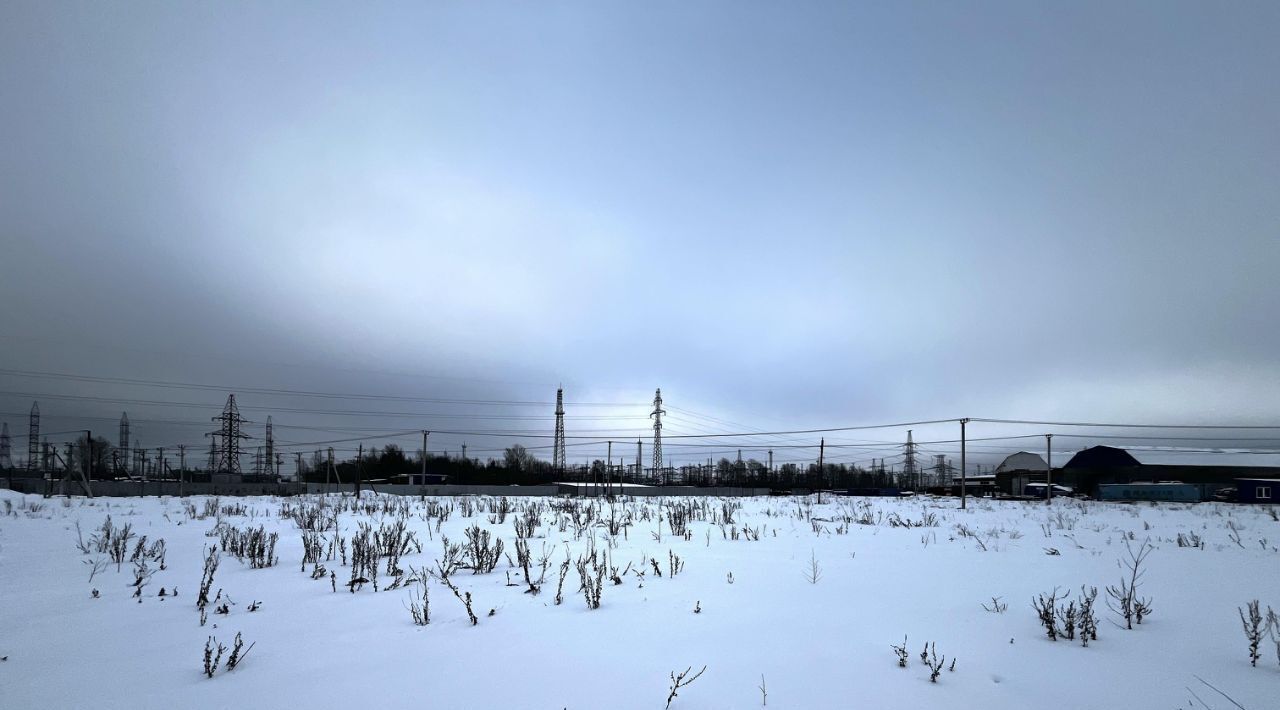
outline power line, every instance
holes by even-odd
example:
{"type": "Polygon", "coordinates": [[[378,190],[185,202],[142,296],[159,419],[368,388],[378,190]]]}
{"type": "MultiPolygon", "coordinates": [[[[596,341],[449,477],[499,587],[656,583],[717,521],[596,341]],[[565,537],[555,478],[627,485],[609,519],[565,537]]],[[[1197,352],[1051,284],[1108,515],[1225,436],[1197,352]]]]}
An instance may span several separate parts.
{"type": "MultiPolygon", "coordinates": [[[[551,417],[543,415],[509,415],[431,412],[395,412],[368,410],[320,409],[297,407],[253,405],[240,407],[247,411],[298,413],[318,415],[360,417],[394,417],[439,418],[505,421],[549,421],[551,417]]],[[[85,395],[73,395],[8,391],[0,390],[0,396],[94,402],[125,405],[178,407],[197,409],[221,409],[219,405],[210,403],[120,398],[85,395]]],[[[639,415],[583,415],[569,419],[614,420],[639,420],[645,418],[639,415]]]]}
{"type": "Polygon", "coordinates": [[[982,418],[971,418],[970,421],[1007,424],[1024,424],[1031,425],[1073,427],[1126,428],[1175,429],[1232,430],[1280,430],[1280,425],[1217,425],[1195,424],[1137,424],[1082,422],[1061,422],[1029,420],[982,418]]]}
{"type": "MultiPolygon", "coordinates": [[[[376,400],[444,404],[458,404],[488,406],[553,406],[551,402],[523,400],[472,399],[438,398],[395,395],[380,395],[356,393],[338,393],[308,390],[293,390],[281,388],[242,387],[116,377],[109,377],[8,369],[0,368],[0,374],[43,379],[56,379],[160,388],[185,389],[258,394],[269,396],[313,397],[335,399],[376,400]]],[[[644,406],[643,404],[610,402],[568,402],[573,406],[594,406],[607,407],[644,406]]]]}

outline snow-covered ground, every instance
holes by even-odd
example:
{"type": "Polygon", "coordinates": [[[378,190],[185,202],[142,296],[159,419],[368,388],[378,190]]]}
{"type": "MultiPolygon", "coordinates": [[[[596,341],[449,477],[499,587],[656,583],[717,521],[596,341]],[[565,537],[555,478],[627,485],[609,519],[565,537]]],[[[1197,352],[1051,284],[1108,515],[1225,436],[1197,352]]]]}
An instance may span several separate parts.
{"type": "Polygon", "coordinates": [[[419,499],[367,495],[354,511],[352,498],[207,498],[44,499],[0,490],[0,657],[0,707],[9,708],[578,708],[663,708],[674,672],[707,670],[672,701],[671,708],[746,708],[762,706],[764,684],[768,708],[1235,708],[1213,685],[1250,710],[1280,707],[1280,669],[1275,642],[1264,640],[1258,668],[1251,667],[1237,607],[1255,598],[1280,610],[1280,524],[1267,508],[1226,505],[1116,504],[1059,500],[1052,505],[971,500],[966,511],[954,499],[760,498],[629,499],[616,502],[511,497],[504,517],[499,498],[419,499]],[[424,587],[411,577],[445,558],[442,539],[461,544],[473,524],[504,541],[504,550],[491,573],[459,568],[448,577],[462,594],[471,593],[478,625],[436,573],[427,578],[430,623],[417,627],[408,608],[424,587]],[[1032,608],[1032,597],[1057,589],[1076,598],[1082,585],[1097,586],[1098,641],[1049,641],[1032,608]],[[279,533],[275,565],[259,569],[223,551],[212,585],[205,626],[196,607],[207,549],[240,528],[279,533]],[[1118,563],[1147,540],[1152,544],[1138,594],[1150,598],[1154,613],[1132,630],[1121,628],[1103,600],[1124,572],[1118,563]],[[348,592],[359,524],[389,530],[404,521],[412,540],[399,536],[401,578],[386,571],[392,558],[379,558],[378,577],[348,592]],[[135,599],[134,536],[119,568],[93,541],[109,515],[113,526],[147,538],[152,576],[135,599]],[[230,647],[237,632],[253,647],[236,669],[205,677],[202,656],[209,635],[230,647]],[[529,541],[535,582],[545,553],[548,567],[539,594],[530,594],[516,556],[516,523],[532,515],[541,521],[529,541]],[[334,574],[314,580],[315,564],[303,564],[303,531],[289,512],[311,515],[323,547],[319,563],[334,574]],[[587,577],[603,579],[599,609],[587,608],[576,561],[593,548],[600,571],[585,559],[587,577]],[[918,654],[927,641],[947,660],[936,684],[918,654]],[[672,534],[671,512],[689,514],[687,536],[672,534]],[[891,648],[905,637],[910,656],[903,669],[891,648]],[[335,513],[344,555],[326,521],[335,513]],[[560,566],[571,559],[558,605],[560,566]],[[154,541],[164,539],[163,570],[154,541]],[[1008,608],[989,612],[994,596],[1008,608]],[[673,555],[684,567],[672,576],[673,555]]]}

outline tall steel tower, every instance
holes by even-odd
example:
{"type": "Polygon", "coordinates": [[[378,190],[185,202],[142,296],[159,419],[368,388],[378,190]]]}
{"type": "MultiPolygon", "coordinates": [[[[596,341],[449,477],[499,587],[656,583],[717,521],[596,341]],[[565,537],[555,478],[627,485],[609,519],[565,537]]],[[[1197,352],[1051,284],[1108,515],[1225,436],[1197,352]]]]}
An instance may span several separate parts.
{"type": "Polygon", "coordinates": [[[563,474],[566,467],[565,434],[564,425],[563,390],[561,386],[557,391],[555,417],[555,431],[553,449],[553,468],[557,474],[563,474]]]}
{"type": "Polygon", "coordinates": [[[211,472],[237,474],[242,473],[240,462],[240,440],[252,438],[243,432],[244,425],[250,423],[242,418],[236,404],[234,394],[229,395],[222,414],[211,420],[220,424],[219,429],[205,435],[218,438],[217,459],[211,472]]]}
{"type": "Polygon", "coordinates": [[[39,437],[40,423],[40,415],[38,407],[38,402],[34,402],[30,411],[29,423],[28,454],[27,469],[34,471],[41,467],[39,460],[41,456],[41,449],[39,437]]]}
{"type": "Polygon", "coordinates": [[[122,416],[119,423],[118,448],[126,452],[129,450],[130,434],[130,424],[128,419],[127,412],[122,412],[122,416]]]}
{"type": "MultiPolygon", "coordinates": [[[[127,412],[122,412],[122,416],[119,423],[118,442],[117,450],[115,458],[116,466],[120,469],[127,469],[130,456],[130,424],[127,416],[127,412]]],[[[117,474],[122,473],[118,469],[117,474]]]]}
{"type": "Polygon", "coordinates": [[[904,478],[911,484],[915,484],[918,473],[916,461],[916,448],[912,438],[912,430],[908,430],[907,440],[905,445],[904,468],[904,478]]]}
{"type": "Polygon", "coordinates": [[[11,450],[11,441],[7,422],[0,424],[0,468],[8,469],[12,467],[11,450]]]}
{"type": "Polygon", "coordinates": [[[271,416],[268,415],[265,426],[265,461],[266,469],[263,473],[270,474],[274,474],[274,463],[276,459],[276,452],[274,446],[274,442],[271,416]]]}
{"type": "Polygon", "coordinates": [[[661,433],[662,428],[661,419],[661,415],[667,413],[662,408],[662,400],[660,387],[655,392],[654,404],[653,402],[654,409],[649,416],[655,420],[653,425],[654,433],[654,438],[652,459],[654,472],[654,476],[660,476],[663,464],[661,433]]]}

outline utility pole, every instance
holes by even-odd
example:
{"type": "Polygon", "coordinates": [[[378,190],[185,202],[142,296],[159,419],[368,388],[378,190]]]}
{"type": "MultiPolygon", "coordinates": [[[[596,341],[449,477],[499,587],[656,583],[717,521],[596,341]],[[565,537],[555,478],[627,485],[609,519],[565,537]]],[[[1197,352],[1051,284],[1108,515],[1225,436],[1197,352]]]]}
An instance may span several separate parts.
{"type": "Polygon", "coordinates": [[[358,451],[356,464],[355,481],[355,497],[357,500],[360,498],[362,477],[362,456],[363,444],[361,443],[358,447],[358,451]]]}
{"type": "Polygon", "coordinates": [[[825,481],[824,464],[825,442],[825,437],[820,440],[820,449],[818,463],[818,504],[822,505],[822,492],[825,481]]]}
{"type": "Polygon", "coordinates": [[[326,495],[330,492],[330,488],[332,484],[332,480],[334,472],[334,451],[332,447],[328,447],[327,454],[326,483],[325,491],[326,495]]]}
{"type": "Polygon", "coordinates": [[[636,483],[641,483],[643,480],[642,457],[642,440],[638,438],[637,441],[636,467],[635,480],[636,483]]]}
{"type": "Polygon", "coordinates": [[[185,445],[178,445],[180,462],[178,476],[180,497],[185,495],[185,481],[184,477],[185,467],[185,445]]]}
{"type": "Polygon", "coordinates": [[[774,473],[773,451],[771,448],[768,452],[768,463],[770,475],[772,477],[774,473]]]}
{"type": "Polygon", "coordinates": [[[296,452],[296,477],[300,483],[304,478],[303,472],[302,453],[300,452],[296,452]]]}
{"type": "Polygon", "coordinates": [[[612,446],[612,441],[607,441],[607,465],[605,475],[605,484],[606,496],[611,496],[611,483],[612,461],[612,456],[611,452],[612,446]]]}
{"type": "Polygon", "coordinates": [[[422,457],[421,466],[422,484],[425,485],[427,481],[426,476],[427,469],[426,465],[427,457],[427,448],[429,432],[428,430],[422,430],[423,440],[422,457]]]}
{"type": "Polygon", "coordinates": [[[961,510],[966,509],[967,505],[967,490],[966,467],[966,426],[969,421],[968,417],[960,419],[961,429],[961,510]]]}
{"type": "Polygon", "coordinates": [[[1052,500],[1052,484],[1051,480],[1052,470],[1052,453],[1051,444],[1052,434],[1046,434],[1046,451],[1047,455],[1046,460],[1046,504],[1051,506],[1052,500]]]}
{"type": "Polygon", "coordinates": [[[86,430],[86,469],[84,473],[84,486],[88,488],[88,481],[92,479],[93,471],[93,457],[92,438],[91,431],[86,430]]]}
{"type": "Polygon", "coordinates": [[[59,495],[66,494],[66,480],[71,474],[72,470],[73,448],[73,444],[67,444],[67,454],[62,477],[59,484],[59,495]]]}

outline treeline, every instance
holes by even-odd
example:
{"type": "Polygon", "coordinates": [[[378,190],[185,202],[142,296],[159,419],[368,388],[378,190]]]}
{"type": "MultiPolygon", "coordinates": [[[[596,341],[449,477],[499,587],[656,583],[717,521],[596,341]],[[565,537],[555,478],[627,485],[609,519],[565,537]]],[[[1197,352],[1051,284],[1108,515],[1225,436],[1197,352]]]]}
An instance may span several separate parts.
{"type": "MultiPolygon", "coordinates": [[[[428,455],[425,470],[428,475],[433,477],[444,476],[444,482],[453,484],[522,485],[544,484],[558,479],[551,463],[535,459],[523,446],[517,445],[506,449],[503,459],[482,461],[475,459],[428,455]]],[[[380,449],[374,448],[359,457],[335,462],[331,470],[326,460],[313,458],[305,467],[302,480],[315,483],[331,482],[334,478],[346,484],[357,480],[374,482],[407,483],[410,476],[424,472],[421,451],[411,458],[397,445],[388,445],[380,449]]]]}
{"type": "MultiPolygon", "coordinates": [[[[897,485],[895,474],[884,471],[864,469],[855,465],[829,463],[820,467],[817,463],[805,464],[785,463],[772,470],[764,463],[753,459],[741,462],[722,457],[715,465],[713,475],[714,485],[729,486],[767,487],[782,490],[801,488],[816,489],[889,488],[897,485]]],[[[708,466],[696,467],[707,472],[708,466]]]]}
{"type": "MultiPolygon", "coordinates": [[[[638,476],[634,466],[615,465],[611,471],[604,460],[597,459],[590,464],[577,464],[559,472],[547,461],[539,460],[519,444],[506,448],[501,458],[484,460],[428,454],[425,469],[429,483],[476,485],[536,485],[554,482],[619,482],[652,485],[673,485],[767,487],[775,490],[808,489],[865,489],[894,487],[898,482],[895,474],[843,464],[803,465],[787,463],[772,469],[758,460],[735,461],[724,457],[713,465],[686,465],[666,468],[656,473],[648,467],[638,476]]],[[[393,444],[364,451],[360,456],[336,461],[331,465],[319,452],[302,459],[301,480],[313,483],[345,482],[410,483],[411,477],[424,472],[421,450],[408,455],[402,448],[393,444]]],[[[96,437],[87,448],[83,437],[70,449],[71,467],[84,472],[91,469],[93,479],[119,478],[121,469],[131,469],[130,461],[116,459],[122,454],[105,439],[96,437]]],[[[189,456],[182,479],[195,482],[210,481],[211,475],[196,457],[189,456]]],[[[179,475],[176,458],[166,456],[165,471],[149,465],[147,475],[150,479],[176,479],[179,475]]],[[[273,475],[255,474],[251,466],[244,468],[245,482],[265,482],[275,480],[273,475]]],[[[49,468],[59,472],[65,465],[66,451],[56,452],[49,468]]],[[[293,474],[294,462],[285,461],[282,473],[293,474]]]]}
{"type": "MultiPolygon", "coordinates": [[[[481,460],[429,455],[424,469],[430,478],[444,477],[444,484],[537,485],[558,481],[577,482],[607,481],[654,485],[679,485],[765,487],[781,490],[800,488],[820,489],[886,488],[895,486],[895,475],[844,464],[808,465],[784,464],[771,471],[763,463],[753,460],[738,462],[723,458],[713,466],[689,465],[669,468],[655,474],[651,468],[636,476],[635,466],[615,466],[611,472],[604,460],[595,460],[589,465],[573,465],[563,471],[556,471],[549,462],[535,458],[523,446],[515,445],[505,450],[502,459],[481,460]]],[[[349,484],[357,479],[370,482],[407,483],[413,475],[423,473],[421,452],[411,457],[394,444],[379,449],[375,448],[360,457],[333,463],[332,472],[326,460],[313,459],[302,474],[305,481],[316,483],[339,481],[349,484]]]]}

